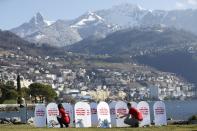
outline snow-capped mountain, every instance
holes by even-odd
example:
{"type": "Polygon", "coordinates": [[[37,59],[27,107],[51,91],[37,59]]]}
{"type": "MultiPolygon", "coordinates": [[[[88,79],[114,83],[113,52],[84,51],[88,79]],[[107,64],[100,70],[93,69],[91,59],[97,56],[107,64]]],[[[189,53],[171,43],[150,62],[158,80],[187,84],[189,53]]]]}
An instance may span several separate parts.
{"type": "Polygon", "coordinates": [[[109,9],[101,10],[92,12],[90,11],[75,19],[71,20],[65,20],[49,21],[44,19],[40,13],[37,13],[29,22],[25,23],[20,26],[13,29],[11,31],[23,38],[31,42],[42,43],[47,43],[53,46],[64,46],[72,44],[86,38],[93,36],[97,38],[104,37],[110,33],[114,32],[118,30],[126,28],[141,27],[147,27],[152,26],[159,25],[167,27],[174,27],[179,29],[183,29],[197,34],[197,18],[197,10],[187,9],[189,10],[174,10],[170,11],[156,10],[153,11],[145,9],[137,5],[127,4],[122,4],[113,7],[109,9]]]}
{"type": "Polygon", "coordinates": [[[29,41],[39,43],[46,43],[52,46],[56,46],[60,47],[72,44],[77,42],[83,39],[81,37],[77,30],[72,28],[68,27],[65,21],[58,20],[60,21],[57,21],[53,24],[49,26],[43,28],[43,29],[36,32],[32,34],[27,36],[26,39],[29,41]]]}
{"type": "Polygon", "coordinates": [[[110,9],[97,11],[98,14],[102,17],[109,23],[117,24],[117,25],[125,27],[138,26],[141,20],[149,11],[144,9],[141,7],[137,5],[127,4],[123,4],[115,6],[110,9]]]}
{"type": "Polygon", "coordinates": [[[90,11],[86,13],[73,21],[73,24],[70,25],[70,27],[78,30],[82,38],[87,38],[91,36],[103,37],[109,33],[113,32],[114,31],[118,30],[118,27],[116,25],[110,24],[107,22],[100,16],[94,12],[90,12],[90,11]]]}
{"type": "Polygon", "coordinates": [[[65,46],[71,44],[72,44],[81,40],[81,37],[76,29],[73,29],[69,27],[71,23],[71,21],[61,20],[53,21],[45,20],[41,14],[39,13],[38,13],[27,23],[25,23],[18,27],[11,30],[12,32],[25,39],[31,42],[38,43],[43,43],[48,44],[52,46],[65,46]]]}
{"type": "Polygon", "coordinates": [[[178,10],[166,11],[162,11],[156,10],[151,12],[144,16],[145,17],[141,20],[141,24],[144,25],[153,25],[157,24],[164,25],[170,27],[175,27],[179,29],[183,29],[194,33],[197,34],[197,10],[188,9],[186,10],[178,10]]]}
{"type": "Polygon", "coordinates": [[[107,34],[112,32],[118,29],[117,26],[108,24],[104,19],[95,13],[91,12],[88,12],[83,15],[73,20],[58,20],[55,22],[49,21],[44,19],[40,13],[38,13],[27,23],[25,23],[18,27],[11,30],[13,32],[23,38],[31,42],[40,43],[46,43],[53,46],[64,46],[72,44],[81,40],[85,38],[87,38],[91,36],[101,37],[105,37],[106,35],[107,34]]]}
{"type": "Polygon", "coordinates": [[[137,27],[146,26],[163,25],[169,27],[174,27],[180,29],[182,29],[193,32],[193,33],[197,34],[197,24],[197,10],[192,9],[182,10],[173,10],[169,11],[159,10],[151,10],[145,9],[137,5],[127,4],[122,4],[112,7],[111,9],[101,10],[96,12],[97,14],[103,18],[109,23],[113,23],[123,27],[123,28],[134,27],[139,26],[137,27]]]}
{"type": "Polygon", "coordinates": [[[13,29],[11,31],[21,37],[24,38],[27,36],[32,34],[38,31],[47,26],[51,25],[54,22],[45,20],[44,19],[40,13],[37,13],[36,15],[32,17],[30,21],[21,25],[20,26],[13,29]]]}
{"type": "Polygon", "coordinates": [[[77,19],[75,21],[73,25],[71,25],[71,27],[76,28],[81,28],[85,26],[88,26],[90,24],[97,24],[105,22],[104,21],[104,19],[93,12],[90,12],[90,11],[86,14],[85,14],[77,19]]]}

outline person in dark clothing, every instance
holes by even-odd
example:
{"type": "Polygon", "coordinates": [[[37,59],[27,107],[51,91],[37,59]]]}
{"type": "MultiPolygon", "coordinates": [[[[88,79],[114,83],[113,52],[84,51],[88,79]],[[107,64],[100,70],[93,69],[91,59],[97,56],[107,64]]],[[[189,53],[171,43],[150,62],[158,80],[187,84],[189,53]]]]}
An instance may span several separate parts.
{"type": "Polygon", "coordinates": [[[64,124],[66,128],[69,127],[70,122],[70,118],[68,114],[66,113],[64,108],[62,104],[58,104],[59,113],[59,117],[58,115],[57,119],[60,125],[60,129],[61,127],[62,129],[64,124]]]}
{"type": "Polygon", "coordinates": [[[127,108],[128,106],[129,113],[121,117],[121,118],[126,117],[124,121],[124,123],[130,125],[132,127],[139,127],[139,122],[143,120],[143,118],[142,113],[135,108],[132,107],[130,103],[127,103],[127,108]]]}

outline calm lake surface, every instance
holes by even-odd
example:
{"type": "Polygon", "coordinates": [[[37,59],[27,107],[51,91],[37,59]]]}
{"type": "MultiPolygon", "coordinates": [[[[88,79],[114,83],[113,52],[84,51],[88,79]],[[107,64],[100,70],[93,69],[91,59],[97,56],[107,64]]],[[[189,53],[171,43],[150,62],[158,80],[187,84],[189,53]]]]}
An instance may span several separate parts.
{"type": "MultiPolygon", "coordinates": [[[[195,114],[197,115],[197,100],[188,100],[186,101],[164,101],[166,108],[167,118],[172,118],[178,120],[186,120],[191,116],[195,114]]],[[[154,118],[153,117],[153,106],[154,102],[148,102],[150,106],[151,114],[151,118],[154,118]]],[[[154,119],[152,119],[150,119],[152,120],[154,119]]]]}
{"type": "MultiPolygon", "coordinates": [[[[197,100],[189,100],[185,101],[164,101],[164,102],[166,106],[167,118],[172,118],[176,120],[186,120],[191,116],[195,114],[197,114],[197,100]]],[[[17,111],[19,112],[14,111],[16,112],[0,112],[0,118],[20,117],[18,116],[23,115],[25,115],[26,117],[26,111],[21,111],[23,112],[17,111]]],[[[151,115],[151,120],[153,120],[153,106],[154,102],[152,101],[150,102],[148,102],[150,107],[151,115]]],[[[27,111],[27,118],[34,117],[34,111],[30,110],[27,111]]]]}

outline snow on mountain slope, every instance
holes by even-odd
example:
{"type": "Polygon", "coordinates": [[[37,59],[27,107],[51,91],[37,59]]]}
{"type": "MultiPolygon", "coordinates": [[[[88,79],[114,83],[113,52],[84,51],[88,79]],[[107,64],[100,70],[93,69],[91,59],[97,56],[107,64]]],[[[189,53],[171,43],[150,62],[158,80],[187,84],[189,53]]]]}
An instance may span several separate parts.
{"type": "Polygon", "coordinates": [[[112,32],[118,29],[117,26],[110,24],[105,21],[105,19],[104,19],[96,13],[94,12],[90,12],[90,11],[86,13],[78,18],[74,20],[70,27],[73,28],[77,29],[79,32],[82,38],[87,38],[91,36],[101,37],[105,37],[108,33],[112,32]]]}
{"type": "Polygon", "coordinates": [[[60,47],[69,45],[79,41],[82,40],[82,39],[80,35],[76,29],[71,28],[66,25],[65,21],[58,21],[56,22],[50,26],[46,27],[41,30],[30,35],[25,38],[29,41],[30,41],[38,43],[46,43],[52,46],[56,46],[60,47]]]}
{"type": "Polygon", "coordinates": [[[74,28],[79,28],[83,26],[87,26],[88,24],[92,22],[92,23],[103,22],[104,22],[104,19],[99,16],[96,14],[92,12],[89,12],[83,16],[79,18],[81,20],[78,21],[73,25],[70,26],[74,28]]]}
{"type": "Polygon", "coordinates": [[[75,19],[71,20],[65,20],[49,21],[44,19],[40,13],[37,13],[29,22],[25,23],[20,26],[13,29],[11,31],[21,37],[32,42],[39,42],[50,43],[50,45],[61,46],[69,45],[73,43],[82,39],[85,39],[92,36],[97,38],[104,37],[110,33],[112,33],[121,29],[137,27],[149,27],[159,25],[166,27],[174,27],[179,29],[183,29],[197,34],[197,28],[193,28],[197,26],[197,10],[187,9],[189,10],[174,10],[170,11],[158,10],[153,10],[153,11],[145,9],[137,5],[127,4],[121,4],[108,9],[91,12],[90,11],[82,15],[75,19]]]}
{"type": "Polygon", "coordinates": [[[49,26],[53,24],[54,23],[56,22],[54,21],[44,20],[45,23],[49,26]]]}
{"type": "Polygon", "coordinates": [[[139,25],[139,21],[150,11],[144,9],[141,7],[136,5],[128,4],[123,4],[115,6],[110,9],[97,11],[96,13],[97,13],[102,17],[109,23],[111,23],[119,25],[124,27],[137,26],[139,25]]]}

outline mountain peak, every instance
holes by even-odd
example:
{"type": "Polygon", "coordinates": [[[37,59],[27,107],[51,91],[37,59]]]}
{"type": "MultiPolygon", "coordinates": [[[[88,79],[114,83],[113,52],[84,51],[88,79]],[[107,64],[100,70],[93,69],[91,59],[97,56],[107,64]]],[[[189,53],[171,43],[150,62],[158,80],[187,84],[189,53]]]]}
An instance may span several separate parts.
{"type": "Polygon", "coordinates": [[[95,15],[95,13],[91,11],[88,11],[87,14],[90,15],[95,15]]]}
{"type": "Polygon", "coordinates": [[[35,17],[39,19],[39,18],[42,19],[43,19],[43,17],[40,12],[37,12],[35,16],[35,17]]]}
{"type": "Polygon", "coordinates": [[[93,17],[98,20],[103,20],[101,21],[105,20],[100,16],[94,12],[88,11],[87,16],[88,17],[93,17]]]}
{"type": "Polygon", "coordinates": [[[42,27],[42,25],[47,26],[49,26],[55,22],[53,21],[45,20],[41,13],[39,12],[37,12],[32,18],[30,21],[31,24],[37,25],[41,25],[42,27]]]}
{"type": "Polygon", "coordinates": [[[39,11],[37,14],[36,12],[36,16],[35,14],[30,21],[30,23],[37,25],[40,25],[41,23],[41,25],[45,23],[43,17],[39,11]]]}
{"type": "Polygon", "coordinates": [[[113,6],[112,8],[114,9],[123,10],[140,10],[138,11],[143,10],[147,10],[143,8],[140,6],[141,5],[127,3],[121,3],[123,4],[113,6]]]}
{"type": "Polygon", "coordinates": [[[89,11],[86,13],[81,17],[80,17],[74,25],[71,25],[71,27],[79,27],[86,26],[88,22],[89,23],[93,23],[102,22],[105,20],[100,16],[98,15],[94,12],[89,11]]]}

